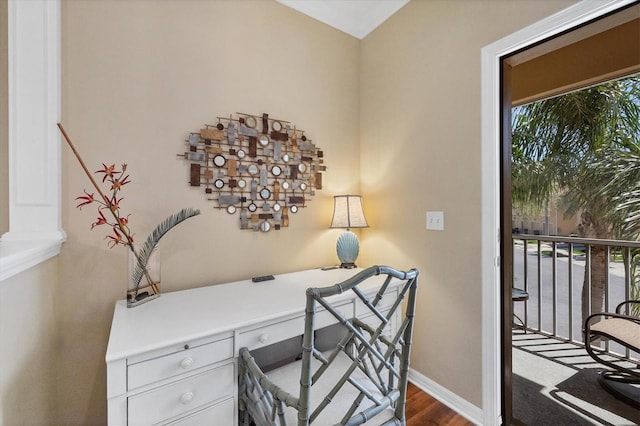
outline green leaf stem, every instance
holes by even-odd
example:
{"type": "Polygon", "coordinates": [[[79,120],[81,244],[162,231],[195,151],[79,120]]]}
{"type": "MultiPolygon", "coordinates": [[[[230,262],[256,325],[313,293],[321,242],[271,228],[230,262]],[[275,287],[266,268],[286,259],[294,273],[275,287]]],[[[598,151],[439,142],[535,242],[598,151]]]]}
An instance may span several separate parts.
{"type": "Polygon", "coordinates": [[[134,290],[138,290],[142,277],[145,273],[150,256],[162,237],[175,226],[187,219],[200,214],[200,210],[190,208],[186,208],[177,213],[168,217],[158,225],[148,237],[143,245],[137,254],[132,246],[131,248],[137,260],[137,264],[132,273],[132,278],[134,285],[134,290]]]}

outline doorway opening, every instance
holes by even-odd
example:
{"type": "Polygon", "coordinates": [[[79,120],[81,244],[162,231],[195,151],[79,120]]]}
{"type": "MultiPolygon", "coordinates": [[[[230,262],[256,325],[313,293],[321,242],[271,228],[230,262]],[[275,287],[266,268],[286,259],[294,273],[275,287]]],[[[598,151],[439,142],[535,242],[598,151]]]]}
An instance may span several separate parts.
{"type": "MultiPolygon", "coordinates": [[[[526,382],[513,374],[514,357],[512,352],[513,336],[514,302],[524,302],[517,312],[522,331],[527,330],[527,314],[528,296],[527,289],[515,285],[514,266],[514,232],[521,237],[517,241],[524,241],[524,259],[526,259],[529,240],[525,235],[552,234],[548,216],[538,229],[514,225],[511,194],[512,182],[512,127],[511,107],[549,98],[635,73],[640,70],[640,7],[634,2],[552,36],[544,40],[501,57],[501,106],[500,205],[500,279],[501,285],[500,292],[502,312],[501,321],[501,342],[502,396],[501,409],[504,424],[525,424],[514,411],[514,388],[517,378],[518,386],[530,386],[526,391],[519,389],[517,395],[534,391],[539,384],[526,382]],[[516,290],[526,293],[514,296],[516,290]]],[[[555,307],[556,293],[552,295],[554,306],[554,321],[552,326],[555,332],[555,307]]],[[[557,256],[555,241],[552,256],[557,256]]],[[[528,344],[528,337],[525,337],[523,346],[528,344]]],[[[541,243],[537,242],[537,247],[540,254],[541,243]]],[[[532,346],[538,343],[531,337],[532,346]]],[[[555,221],[555,234],[559,228],[555,221]]],[[[540,274],[540,261],[538,267],[538,278],[540,274]]]]}

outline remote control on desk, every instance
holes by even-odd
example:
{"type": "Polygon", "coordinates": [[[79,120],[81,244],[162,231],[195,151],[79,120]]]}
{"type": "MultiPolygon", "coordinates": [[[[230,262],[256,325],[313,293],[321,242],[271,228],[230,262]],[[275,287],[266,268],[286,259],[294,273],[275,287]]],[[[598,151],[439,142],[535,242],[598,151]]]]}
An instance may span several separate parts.
{"type": "Polygon", "coordinates": [[[264,276],[253,277],[252,280],[254,283],[266,281],[275,279],[273,275],[266,275],[264,276]]]}

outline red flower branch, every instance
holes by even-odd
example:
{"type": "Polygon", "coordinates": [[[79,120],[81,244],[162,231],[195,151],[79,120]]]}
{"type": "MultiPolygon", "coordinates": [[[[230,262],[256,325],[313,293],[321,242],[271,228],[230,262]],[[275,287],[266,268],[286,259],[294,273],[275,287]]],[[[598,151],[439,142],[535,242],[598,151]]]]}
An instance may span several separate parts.
{"type": "MultiPolygon", "coordinates": [[[[96,222],[92,223],[91,229],[103,225],[108,225],[113,229],[113,233],[105,237],[110,248],[120,245],[128,246],[135,257],[140,263],[140,257],[134,247],[134,240],[128,225],[128,216],[121,216],[120,209],[120,203],[123,198],[118,198],[118,193],[123,186],[130,182],[129,175],[125,175],[127,165],[122,163],[121,170],[117,170],[114,164],[108,166],[103,163],[103,169],[94,172],[104,174],[102,182],[106,181],[111,184],[110,192],[110,196],[105,195],[98,185],[79,154],[62,125],[58,122],[59,129],[100,197],[96,197],[93,193],[89,194],[85,189],[84,192],[86,194],[75,199],[81,202],[76,206],[79,208],[96,203],[98,204],[98,217],[96,222]],[[112,219],[108,219],[103,213],[104,210],[108,210],[112,219]]],[[[157,283],[153,282],[144,268],[144,274],[156,293],[158,293],[157,283]]]]}
{"type": "Polygon", "coordinates": [[[120,210],[120,203],[123,198],[118,198],[117,195],[124,185],[130,182],[128,174],[125,176],[127,165],[123,164],[121,170],[116,170],[115,165],[107,166],[103,163],[103,169],[97,171],[94,173],[104,173],[103,183],[106,181],[111,184],[111,197],[101,194],[103,199],[95,198],[94,194],[89,194],[85,189],[85,195],[76,198],[80,203],[76,206],[80,208],[94,203],[98,205],[98,219],[90,226],[93,230],[96,226],[107,225],[113,228],[115,236],[111,234],[104,238],[110,239],[109,246],[112,248],[119,244],[124,245],[128,245],[133,242],[133,235],[128,226],[128,216],[122,216],[120,210]],[[104,215],[103,210],[109,210],[113,218],[111,221],[104,215]]]}

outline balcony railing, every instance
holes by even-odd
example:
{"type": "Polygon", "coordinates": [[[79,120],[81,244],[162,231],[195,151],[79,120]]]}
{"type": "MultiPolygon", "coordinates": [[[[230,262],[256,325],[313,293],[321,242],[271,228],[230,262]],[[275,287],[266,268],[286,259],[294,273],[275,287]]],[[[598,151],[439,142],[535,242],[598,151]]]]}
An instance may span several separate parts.
{"type": "MultiPolygon", "coordinates": [[[[590,304],[593,278],[590,272],[585,275],[585,271],[591,271],[592,255],[592,248],[601,248],[604,253],[604,311],[613,312],[620,301],[631,299],[633,281],[632,272],[632,261],[639,262],[640,255],[632,260],[633,251],[640,248],[640,242],[575,238],[570,237],[515,234],[512,236],[513,258],[513,286],[526,291],[529,295],[529,299],[522,303],[514,302],[514,313],[522,319],[528,330],[583,345],[582,294],[584,283],[589,313],[592,309],[590,304]]],[[[603,349],[609,354],[638,362],[640,354],[626,350],[616,343],[604,342],[603,349]]]]}

